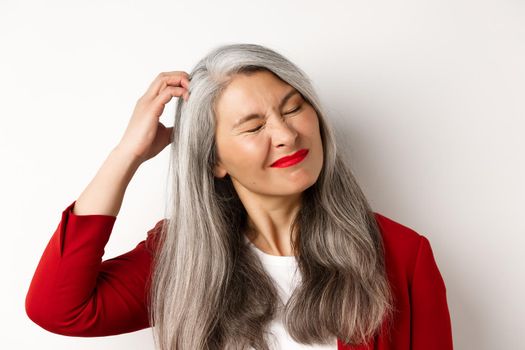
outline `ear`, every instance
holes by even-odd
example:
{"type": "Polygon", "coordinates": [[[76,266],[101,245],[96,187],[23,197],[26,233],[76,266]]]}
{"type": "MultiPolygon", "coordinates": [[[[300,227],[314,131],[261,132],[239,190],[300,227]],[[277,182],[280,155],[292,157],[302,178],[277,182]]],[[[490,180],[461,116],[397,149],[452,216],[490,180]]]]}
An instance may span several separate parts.
{"type": "Polygon", "coordinates": [[[214,168],[213,172],[215,177],[222,178],[224,178],[227,174],[227,172],[225,168],[223,167],[221,162],[219,161],[218,161],[214,168]]]}

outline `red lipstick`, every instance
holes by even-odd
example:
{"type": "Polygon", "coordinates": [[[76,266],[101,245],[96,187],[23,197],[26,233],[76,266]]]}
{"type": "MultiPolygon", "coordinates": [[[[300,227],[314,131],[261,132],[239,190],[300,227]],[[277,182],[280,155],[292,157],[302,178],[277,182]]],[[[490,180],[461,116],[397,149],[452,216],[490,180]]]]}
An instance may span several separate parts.
{"type": "Polygon", "coordinates": [[[277,167],[282,168],[291,166],[296,164],[300,162],[305,158],[309,151],[308,149],[302,149],[288,156],[283,157],[271,164],[271,167],[277,167]]]}

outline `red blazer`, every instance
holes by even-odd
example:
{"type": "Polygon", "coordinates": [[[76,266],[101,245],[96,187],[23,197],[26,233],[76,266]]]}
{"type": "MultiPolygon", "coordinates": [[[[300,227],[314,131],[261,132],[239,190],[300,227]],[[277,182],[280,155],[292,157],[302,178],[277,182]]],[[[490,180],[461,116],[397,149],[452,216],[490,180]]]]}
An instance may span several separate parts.
{"type": "MultiPolygon", "coordinates": [[[[146,301],[155,232],[160,229],[164,220],[158,221],[154,227],[147,232],[147,237],[132,250],[114,258],[102,261],[105,246],[108,241],[117,216],[99,215],[73,215],[74,200],[62,213],[61,220],[44,251],[31,282],[25,301],[26,313],[32,321],[48,331],[62,335],[88,337],[115,335],[135,331],[149,327],[146,301]]],[[[378,335],[366,345],[356,347],[345,345],[338,339],[338,350],[449,350],[453,348],[451,323],[448,309],[445,284],[439,271],[428,239],[414,231],[380,214],[375,213],[384,240],[387,275],[393,292],[397,311],[391,332],[378,335]]]]}

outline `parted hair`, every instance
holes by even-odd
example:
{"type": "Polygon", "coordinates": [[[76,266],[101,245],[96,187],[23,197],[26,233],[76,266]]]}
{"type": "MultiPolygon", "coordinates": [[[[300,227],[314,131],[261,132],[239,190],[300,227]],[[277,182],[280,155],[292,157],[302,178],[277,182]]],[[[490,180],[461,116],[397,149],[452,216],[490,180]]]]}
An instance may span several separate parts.
{"type": "Polygon", "coordinates": [[[231,349],[270,349],[269,324],[278,314],[282,315],[283,325],[295,341],[306,344],[325,344],[335,337],[348,344],[362,344],[381,331],[391,318],[393,310],[392,296],[386,275],[382,237],[373,212],[348,166],[338,152],[334,132],[327,120],[321,104],[308,76],[296,65],[274,50],[255,44],[230,44],[216,47],[197,63],[190,74],[189,100],[179,98],[176,105],[170,157],[165,223],[158,234],[159,247],[155,251],[148,299],[149,315],[156,347],[161,350],[231,349]],[[317,181],[302,193],[301,207],[293,221],[291,232],[292,245],[302,278],[286,304],[281,301],[273,281],[267,273],[258,257],[243,237],[247,227],[248,215],[227,174],[223,179],[215,177],[213,171],[217,158],[215,139],[216,117],[215,109],[219,96],[236,74],[251,74],[262,70],[268,71],[297,90],[317,112],[323,148],[323,165],[317,181]]]}

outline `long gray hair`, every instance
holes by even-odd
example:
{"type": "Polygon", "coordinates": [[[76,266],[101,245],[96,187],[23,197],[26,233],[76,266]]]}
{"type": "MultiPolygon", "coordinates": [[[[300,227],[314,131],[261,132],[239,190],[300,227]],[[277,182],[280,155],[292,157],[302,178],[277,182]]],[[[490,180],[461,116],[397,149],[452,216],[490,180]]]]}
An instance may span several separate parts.
{"type": "Polygon", "coordinates": [[[269,324],[280,311],[284,326],[295,341],[307,344],[326,343],[335,337],[348,344],[362,344],[380,331],[383,322],[391,318],[393,307],[392,298],[385,272],[382,237],[369,204],[351,172],[338,153],[333,130],[325,119],[321,105],[308,77],[302,70],[280,54],[264,46],[252,44],[233,44],[217,47],[199,61],[190,74],[189,101],[177,100],[169,169],[172,173],[166,209],[167,223],[159,233],[160,248],[155,251],[150,293],[149,311],[156,347],[162,350],[229,349],[268,349],[269,324]],[[298,90],[318,114],[324,155],[322,169],[316,183],[303,192],[301,207],[292,225],[291,238],[300,231],[297,240],[292,242],[302,279],[285,306],[280,300],[276,287],[257,256],[246,243],[243,236],[247,226],[247,213],[238,196],[229,177],[215,178],[213,168],[217,159],[215,142],[216,102],[235,74],[248,74],[261,70],[267,70],[298,90]]]}

